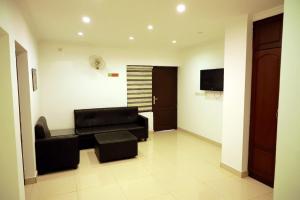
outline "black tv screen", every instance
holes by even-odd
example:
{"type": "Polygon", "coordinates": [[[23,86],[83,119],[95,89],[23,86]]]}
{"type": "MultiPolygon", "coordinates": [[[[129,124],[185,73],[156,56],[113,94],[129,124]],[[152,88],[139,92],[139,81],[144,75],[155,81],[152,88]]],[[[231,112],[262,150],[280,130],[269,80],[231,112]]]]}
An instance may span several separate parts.
{"type": "Polygon", "coordinates": [[[215,91],[223,91],[224,73],[224,69],[222,68],[218,69],[216,69],[200,70],[200,90],[215,91]]]}

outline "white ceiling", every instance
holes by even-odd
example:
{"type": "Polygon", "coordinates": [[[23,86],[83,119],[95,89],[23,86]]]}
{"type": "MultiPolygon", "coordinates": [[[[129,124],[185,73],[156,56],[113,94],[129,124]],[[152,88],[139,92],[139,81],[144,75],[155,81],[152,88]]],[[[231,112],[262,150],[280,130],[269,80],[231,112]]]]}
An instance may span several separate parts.
{"type": "Polygon", "coordinates": [[[82,42],[106,46],[153,46],[158,47],[171,46],[184,47],[194,45],[224,34],[224,25],[228,19],[234,16],[246,13],[256,13],[282,4],[284,0],[180,0],[182,1],[174,0],[17,0],[33,27],[35,33],[39,40],[49,40],[75,42],[82,42]],[[186,3],[187,9],[184,14],[178,14],[175,7],[179,3],[186,3]],[[93,21],[89,24],[82,24],[81,17],[85,15],[90,16],[93,21]],[[147,30],[147,24],[152,24],[155,28],[151,32],[147,30]],[[84,32],[85,36],[80,38],[77,34],[80,31],[84,32]],[[134,36],[136,39],[132,41],[127,40],[129,36],[134,36]],[[175,45],[170,42],[177,39],[177,44],[175,45]],[[201,35],[197,32],[203,32],[201,35]]]}

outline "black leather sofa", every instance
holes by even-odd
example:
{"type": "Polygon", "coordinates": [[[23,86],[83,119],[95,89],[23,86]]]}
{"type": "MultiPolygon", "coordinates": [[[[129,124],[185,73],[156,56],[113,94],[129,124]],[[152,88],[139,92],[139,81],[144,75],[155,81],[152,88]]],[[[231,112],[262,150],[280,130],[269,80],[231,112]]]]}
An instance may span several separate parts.
{"type": "Polygon", "coordinates": [[[58,136],[52,137],[46,121],[45,117],[40,117],[35,126],[35,136],[36,162],[38,174],[42,174],[68,169],[76,169],[79,163],[79,155],[78,136],[73,134],[74,135],[68,135],[58,136]]]}
{"type": "Polygon", "coordinates": [[[138,107],[119,107],[117,108],[104,108],[92,109],[76,110],[74,111],[75,123],[75,132],[79,137],[79,145],[80,149],[93,148],[95,147],[95,139],[94,135],[103,133],[121,131],[127,130],[135,136],[136,136],[139,141],[143,140],[147,140],[148,136],[148,119],[138,114],[138,107]]]}

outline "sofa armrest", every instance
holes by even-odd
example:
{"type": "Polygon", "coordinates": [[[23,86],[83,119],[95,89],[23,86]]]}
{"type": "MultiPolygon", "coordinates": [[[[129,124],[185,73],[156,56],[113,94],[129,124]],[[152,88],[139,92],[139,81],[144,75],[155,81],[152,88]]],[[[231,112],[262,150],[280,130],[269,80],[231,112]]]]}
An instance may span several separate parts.
{"type": "Polygon", "coordinates": [[[35,144],[36,152],[36,157],[37,167],[46,168],[44,167],[51,168],[58,168],[68,166],[74,166],[78,164],[79,162],[79,153],[78,136],[76,135],[66,135],[62,136],[59,136],[36,140],[35,144]]]}
{"type": "Polygon", "coordinates": [[[138,115],[138,124],[144,126],[148,132],[148,118],[141,115],[138,115]]]}

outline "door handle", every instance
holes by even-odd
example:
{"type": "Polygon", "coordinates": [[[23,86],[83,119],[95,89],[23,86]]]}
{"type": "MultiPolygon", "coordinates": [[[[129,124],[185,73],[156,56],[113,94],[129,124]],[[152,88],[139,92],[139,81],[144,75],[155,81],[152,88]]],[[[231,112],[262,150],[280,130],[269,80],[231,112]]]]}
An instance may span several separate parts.
{"type": "Polygon", "coordinates": [[[153,97],[153,105],[155,105],[157,100],[159,99],[154,96],[153,97]]]}

